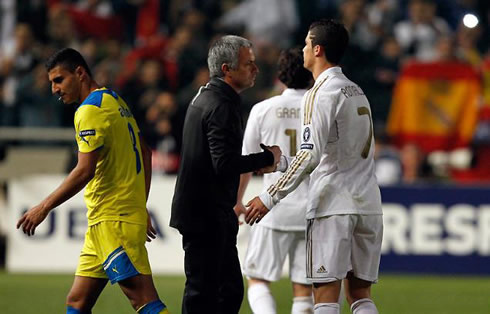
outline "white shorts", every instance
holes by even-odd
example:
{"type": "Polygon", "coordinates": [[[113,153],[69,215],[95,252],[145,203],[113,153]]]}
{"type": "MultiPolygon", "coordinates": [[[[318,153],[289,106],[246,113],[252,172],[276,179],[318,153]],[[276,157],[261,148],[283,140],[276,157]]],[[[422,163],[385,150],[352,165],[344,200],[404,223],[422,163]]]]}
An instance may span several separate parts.
{"type": "Polygon", "coordinates": [[[286,256],[289,256],[289,276],[292,282],[303,284],[311,284],[306,277],[306,252],[305,231],[282,231],[273,229],[259,225],[254,225],[251,230],[245,259],[243,269],[243,273],[249,278],[253,278],[260,279],[272,282],[280,279],[286,256]]]}
{"type": "Polygon", "coordinates": [[[377,282],[378,276],[383,230],[382,215],[333,215],[307,220],[307,278],[314,283],[330,282],[344,279],[348,272],[352,271],[355,277],[372,282],[377,282]]]}

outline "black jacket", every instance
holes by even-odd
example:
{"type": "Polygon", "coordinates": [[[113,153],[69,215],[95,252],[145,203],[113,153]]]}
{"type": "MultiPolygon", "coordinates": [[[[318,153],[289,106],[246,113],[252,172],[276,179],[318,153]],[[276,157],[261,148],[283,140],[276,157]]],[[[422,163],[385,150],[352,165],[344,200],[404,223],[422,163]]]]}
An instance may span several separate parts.
{"type": "Polygon", "coordinates": [[[231,214],[236,203],[240,174],[253,171],[273,164],[273,154],[268,151],[245,156],[241,155],[244,127],[240,111],[240,98],[233,88],[221,79],[212,78],[208,84],[200,90],[189,106],[184,123],[181,162],[173,199],[170,226],[178,229],[182,232],[189,231],[197,232],[204,231],[231,214]]]}

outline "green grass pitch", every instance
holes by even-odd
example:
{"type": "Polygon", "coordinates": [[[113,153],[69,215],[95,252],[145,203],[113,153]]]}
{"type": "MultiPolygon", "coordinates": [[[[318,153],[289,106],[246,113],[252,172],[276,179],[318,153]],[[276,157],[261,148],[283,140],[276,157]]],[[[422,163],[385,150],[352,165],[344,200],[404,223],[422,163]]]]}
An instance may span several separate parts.
{"type": "MultiPolygon", "coordinates": [[[[391,275],[383,274],[378,284],[374,285],[372,294],[380,313],[403,314],[480,314],[490,313],[490,277],[448,277],[417,275],[391,275]]],[[[23,313],[42,314],[65,313],[64,300],[73,280],[73,275],[23,274],[7,274],[0,271],[0,313],[6,314],[23,313]]],[[[180,313],[181,298],[185,279],[181,276],[156,276],[155,280],[157,288],[161,297],[168,306],[172,314],[180,313]]],[[[94,314],[117,313],[134,313],[125,297],[117,286],[108,285],[99,299],[93,311],[94,314]]],[[[277,301],[278,313],[283,314],[290,313],[291,299],[291,289],[288,280],[284,279],[272,285],[272,289],[277,301]]],[[[241,308],[240,314],[251,314],[246,297],[241,308]]],[[[349,313],[348,308],[344,305],[343,314],[349,313]]]]}

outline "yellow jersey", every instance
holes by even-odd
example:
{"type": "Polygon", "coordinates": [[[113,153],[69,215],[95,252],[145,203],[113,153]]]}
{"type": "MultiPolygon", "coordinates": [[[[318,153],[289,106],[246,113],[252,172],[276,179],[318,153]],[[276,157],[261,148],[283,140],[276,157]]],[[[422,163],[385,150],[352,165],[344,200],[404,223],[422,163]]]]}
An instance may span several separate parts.
{"type": "Polygon", "coordinates": [[[101,152],[96,168],[95,177],[86,185],[84,197],[87,208],[88,226],[93,225],[101,221],[121,221],[147,225],[145,177],[139,138],[139,128],[127,104],[114,92],[105,88],[92,91],[78,108],[75,114],[74,121],[79,152],[88,153],[97,150],[101,152]]]}

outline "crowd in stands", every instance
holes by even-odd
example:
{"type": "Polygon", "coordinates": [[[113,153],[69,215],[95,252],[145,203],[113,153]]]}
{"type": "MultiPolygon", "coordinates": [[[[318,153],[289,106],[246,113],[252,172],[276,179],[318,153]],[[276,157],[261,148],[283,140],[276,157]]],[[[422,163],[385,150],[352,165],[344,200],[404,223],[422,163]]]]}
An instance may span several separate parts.
{"type": "Polygon", "coordinates": [[[184,116],[188,105],[198,90],[209,78],[206,61],[209,44],[217,37],[226,33],[240,34],[253,41],[260,71],[255,87],[242,94],[244,120],[255,103],[280,92],[284,88],[275,77],[277,59],[281,49],[304,44],[304,35],[310,22],[319,18],[335,18],[343,22],[350,33],[350,47],[342,63],[343,71],[363,89],[371,103],[373,123],[377,140],[380,183],[412,183],[426,180],[471,182],[486,180],[490,182],[490,12],[489,2],[485,0],[205,0],[1,0],[0,5],[0,126],[31,127],[72,127],[75,106],[63,105],[51,92],[43,61],[60,47],[72,47],[80,51],[88,62],[98,83],[119,93],[131,108],[147,141],[154,150],[154,168],[165,173],[175,173],[178,167],[184,116]],[[479,19],[479,24],[472,29],[461,22],[465,13],[474,13],[479,19]],[[433,122],[416,116],[421,112],[434,115],[433,122]],[[424,130],[426,124],[445,124],[439,128],[424,130]],[[431,101],[445,95],[449,100],[439,103],[431,101]],[[428,137],[438,145],[424,145],[428,137]],[[426,99],[433,90],[440,93],[426,99]],[[421,105],[425,110],[409,110],[421,105]],[[467,100],[460,104],[453,99],[467,100]],[[404,126],[407,121],[412,121],[413,125],[404,126]]]}

